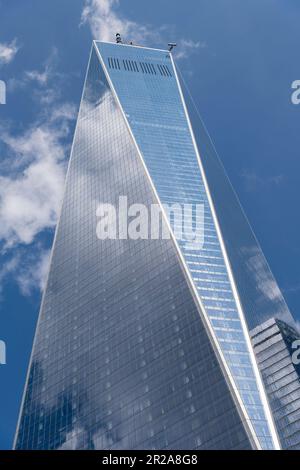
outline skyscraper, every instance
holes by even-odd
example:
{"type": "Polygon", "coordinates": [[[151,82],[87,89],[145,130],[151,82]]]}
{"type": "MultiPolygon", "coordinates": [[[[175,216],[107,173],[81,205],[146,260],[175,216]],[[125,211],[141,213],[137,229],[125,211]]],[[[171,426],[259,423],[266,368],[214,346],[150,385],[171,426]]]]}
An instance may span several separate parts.
{"type": "Polygon", "coordinates": [[[250,331],[256,355],[266,388],[281,444],[283,449],[300,450],[300,375],[299,352],[300,334],[293,328],[284,322],[277,319],[272,318],[250,331]],[[298,351],[294,347],[298,346],[298,351]]]}
{"type": "Polygon", "coordinates": [[[94,42],[91,53],[71,154],[62,209],[54,240],[49,275],[43,297],[14,447],[21,449],[272,449],[280,446],[249,334],[251,308],[257,304],[255,279],[244,296],[237,275],[243,264],[242,257],[235,261],[232,239],[218,211],[218,195],[211,191],[209,160],[201,159],[172,57],[169,51],[123,44],[94,42]],[[154,204],[160,208],[170,237],[137,236],[129,237],[123,225],[118,237],[98,238],[96,221],[103,216],[103,206],[119,208],[121,198],[126,197],[127,207],[142,206],[151,211],[154,204]],[[176,233],[176,221],[171,225],[166,213],[169,205],[183,207],[197,205],[203,208],[203,243],[191,243],[189,230],[179,237],[176,233]]]}

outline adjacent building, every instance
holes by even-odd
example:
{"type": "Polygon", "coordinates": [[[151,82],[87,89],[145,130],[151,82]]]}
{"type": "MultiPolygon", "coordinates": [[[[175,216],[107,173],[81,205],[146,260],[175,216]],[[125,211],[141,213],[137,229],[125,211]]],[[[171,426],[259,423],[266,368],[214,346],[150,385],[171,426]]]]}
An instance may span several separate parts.
{"type": "Polygon", "coordinates": [[[300,337],[299,332],[284,322],[277,319],[271,318],[251,331],[252,340],[258,363],[263,378],[281,443],[282,448],[292,450],[300,450],[300,357],[299,359],[300,337]]]}

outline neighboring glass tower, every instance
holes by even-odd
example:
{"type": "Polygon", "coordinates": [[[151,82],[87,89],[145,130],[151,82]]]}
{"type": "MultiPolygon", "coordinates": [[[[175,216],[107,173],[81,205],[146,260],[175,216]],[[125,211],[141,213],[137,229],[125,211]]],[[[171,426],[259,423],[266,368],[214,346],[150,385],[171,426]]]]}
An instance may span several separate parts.
{"type": "Polygon", "coordinates": [[[54,241],[49,275],[42,303],[15,444],[20,449],[271,449],[280,447],[251,344],[247,306],[243,301],[230,257],[231,251],[223,235],[216,203],[194,137],[172,57],[168,51],[122,44],[94,42],[92,49],[71,155],[62,210],[54,241]],[[96,237],[97,210],[101,202],[118,207],[120,195],[128,197],[128,206],[138,203],[150,208],[157,203],[166,217],[166,204],[195,204],[204,206],[204,245],[197,247],[184,237],[178,238],[172,230],[170,239],[124,238],[100,240],[96,237]]]}
{"type": "Polygon", "coordinates": [[[256,327],[250,332],[259,365],[264,381],[269,398],[271,407],[281,443],[282,449],[296,450],[300,450],[300,369],[299,358],[300,336],[298,332],[288,324],[277,319],[269,319],[261,325],[256,327]]]}

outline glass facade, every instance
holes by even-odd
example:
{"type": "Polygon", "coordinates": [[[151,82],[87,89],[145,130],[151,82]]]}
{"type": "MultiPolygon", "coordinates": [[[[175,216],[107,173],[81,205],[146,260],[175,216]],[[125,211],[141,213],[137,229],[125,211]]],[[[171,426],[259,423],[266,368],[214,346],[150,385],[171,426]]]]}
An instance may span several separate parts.
{"type": "Polygon", "coordinates": [[[206,129],[191,97],[184,84],[185,96],[195,135],[205,173],[209,186],[215,209],[218,215],[218,219],[226,249],[234,276],[246,321],[249,329],[252,329],[269,319],[275,317],[294,326],[294,320],[270,269],[263,253],[244,212],[206,129]]]}
{"type": "Polygon", "coordinates": [[[300,450],[300,370],[299,357],[300,335],[294,328],[284,322],[277,319],[271,318],[251,331],[252,340],[261,372],[265,383],[273,415],[276,425],[282,448],[290,450],[300,450]],[[295,353],[295,361],[292,360],[295,353]],[[293,345],[294,341],[299,342],[293,345]]]}
{"type": "Polygon", "coordinates": [[[248,348],[220,243],[200,168],[188,123],[170,55],[163,51],[123,46],[118,48],[114,44],[96,43],[109,73],[112,82],[162,204],[204,204],[205,211],[204,230],[205,244],[200,250],[190,246],[188,240],[181,238],[178,243],[207,315],[214,331],[249,417],[261,442],[262,447],[273,447],[248,348]]]}
{"type": "Polygon", "coordinates": [[[298,418],[300,414],[299,385],[299,366],[292,363],[293,350],[291,346],[292,342],[299,337],[298,329],[255,236],[211,140],[190,94],[184,84],[184,89],[191,119],[206,176],[209,184],[214,205],[218,218],[226,248],[230,261],[246,321],[251,334],[258,365],[261,372],[282,448],[287,449],[300,449],[300,442],[299,438],[300,422],[298,418]]]}
{"type": "Polygon", "coordinates": [[[18,449],[220,449],[275,448],[274,436],[247,331],[245,327],[205,179],[201,168],[172,59],[167,51],[96,42],[93,46],[73,144],[62,210],[55,237],[48,280],[42,303],[15,444],[18,449]],[[174,243],[173,239],[99,240],[96,235],[97,209],[100,202],[118,206],[120,195],[127,195],[128,205],[138,203],[150,208],[151,204],[204,204],[204,247],[195,249],[183,238],[174,243]]]}

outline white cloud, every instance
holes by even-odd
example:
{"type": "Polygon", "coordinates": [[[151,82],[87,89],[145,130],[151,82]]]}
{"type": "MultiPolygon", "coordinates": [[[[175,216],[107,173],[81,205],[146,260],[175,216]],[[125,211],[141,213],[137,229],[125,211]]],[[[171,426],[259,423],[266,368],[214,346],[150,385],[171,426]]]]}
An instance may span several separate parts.
{"type": "Polygon", "coordinates": [[[8,260],[4,263],[3,264],[0,269],[0,300],[2,296],[3,285],[8,276],[14,273],[18,266],[19,262],[19,257],[18,255],[8,260]]]}
{"type": "Polygon", "coordinates": [[[60,75],[56,72],[55,67],[57,60],[57,49],[53,48],[49,56],[45,62],[43,66],[42,70],[35,70],[25,71],[25,79],[37,82],[40,86],[44,86],[48,84],[49,80],[53,78],[57,75],[60,75]]]}
{"type": "Polygon", "coordinates": [[[81,18],[82,23],[88,23],[91,29],[92,34],[95,39],[103,41],[115,41],[115,34],[119,32],[125,40],[134,40],[134,42],[139,42],[145,40],[145,38],[157,38],[158,36],[151,28],[141,25],[122,16],[118,12],[119,0],[86,0],[85,3],[81,18]]]}
{"type": "Polygon", "coordinates": [[[71,103],[63,103],[63,104],[54,108],[51,115],[49,116],[50,122],[54,122],[58,120],[62,120],[66,122],[70,121],[71,120],[75,120],[77,116],[77,109],[75,105],[71,103]]]}
{"type": "Polygon", "coordinates": [[[278,318],[288,323],[293,324],[292,317],[287,305],[277,284],[265,258],[258,246],[253,245],[252,247],[244,247],[243,251],[245,258],[245,267],[254,279],[258,295],[257,299],[257,308],[260,313],[262,322],[267,318],[273,317],[278,318]]]}
{"type": "Polygon", "coordinates": [[[2,139],[5,145],[11,161],[11,171],[8,175],[0,176],[0,240],[2,248],[2,255],[6,255],[4,266],[0,272],[0,291],[5,281],[9,276],[13,277],[23,295],[30,295],[34,288],[42,290],[48,268],[49,251],[35,244],[38,235],[46,229],[50,229],[55,227],[61,203],[65,176],[65,157],[67,149],[63,142],[69,132],[69,125],[75,114],[73,105],[66,103],[55,108],[53,112],[49,114],[47,122],[43,121],[34,125],[21,135],[15,135],[6,131],[2,132],[2,139]],[[24,249],[24,245],[33,244],[32,247],[24,249]],[[14,256],[9,260],[10,253],[14,256]]]}
{"type": "Polygon", "coordinates": [[[25,296],[29,296],[35,288],[42,292],[44,288],[48,271],[50,256],[50,250],[44,248],[38,244],[35,248],[35,252],[31,252],[22,248],[15,250],[11,256],[7,258],[0,270],[0,300],[1,300],[4,284],[12,277],[17,284],[21,293],[25,296]]]}
{"type": "Polygon", "coordinates": [[[66,82],[66,78],[65,74],[58,72],[57,68],[58,60],[58,53],[56,48],[53,48],[49,56],[40,69],[29,70],[25,71],[22,80],[11,79],[8,84],[10,89],[13,90],[17,88],[23,88],[31,82],[35,82],[35,88],[33,92],[33,96],[40,105],[44,106],[48,106],[59,102],[61,98],[61,84],[66,82]]]}
{"type": "Polygon", "coordinates": [[[0,43],[0,65],[10,63],[14,58],[19,49],[16,38],[9,43],[0,43]]]}
{"type": "Polygon", "coordinates": [[[241,175],[245,182],[245,186],[247,191],[253,191],[270,188],[270,187],[279,186],[285,179],[284,175],[270,175],[263,177],[252,171],[244,170],[241,175]]]}
{"type": "Polygon", "coordinates": [[[267,297],[270,300],[275,302],[279,301],[280,302],[283,300],[281,292],[266,263],[266,262],[259,249],[253,246],[252,250],[248,249],[244,251],[248,254],[247,267],[254,276],[255,277],[257,289],[261,292],[262,295],[267,297]]]}
{"type": "Polygon", "coordinates": [[[0,237],[6,249],[18,244],[31,244],[38,233],[46,229],[54,227],[57,221],[57,216],[60,206],[64,184],[65,170],[65,157],[66,149],[62,141],[66,136],[69,130],[69,120],[73,118],[72,105],[66,104],[55,110],[53,114],[48,117],[48,122],[34,125],[22,135],[16,136],[12,134],[4,133],[2,139],[19,169],[17,175],[0,176],[0,237]]]}
{"type": "Polygon", "coordinates": [[[197,50],[206,48],[207,46],[205,42],[199,42],[201,41],[196,42],[191,40],[183,39],[181,39],[178,43],[177,47],[175,51],[175,58],[178,60],[184,59],[188,58],[191,54],[196,52],[197,50]]]}
{"type": "Polygon", "coordinates": [[[294,284],[287,287],[283,289],[284,293],[292,293],[290,294],[298,293],[300,290],[300,283],[296,284],[294,284]]]}
{"type": "MultiPolygon", "coordinates": [[[[170,35],[174,36],[174,26],[163,25],[159,28],[155,28],[150,25],[140,24],[127,18],[118,11],[119,4],[119,0],[85,0],[85,5],[82,12],[81,20],[81,24],[87,23],[90,27],[94,39],[102,41],[115,41],[115,34],[120,33],[124,41],[128,42],[132,41],[137,44],[154,44],[166,47],[168,42],[172,39],[170,35]]],[[[178,46],[175,54],[177,59],[185,59],[191,54],[207,45],[203,42],[195,42],[189,39],[181,38],[178,42],[178,46]]]]}
{"type": "Polygon", "coordinates": [[[51,250],[42,250],[38,255],[38,257],[34,256],[28,259],[26,265],[21,267],[16,275],[16,280],[23,295],[28,296],[31,294],[34,289],[39,288],[40,292],[44,290],[45,285],[48,272],[50,257],[51,250]]]}
{"type": "Polygon", "coordinates": [[[36,70],[28,71],[25,72],[25,75],[29,80],[36,81],[41,85],[45,85],[48,82],[49,76],[50,71],[47,69],[45,69],[41,72],[36,70]]]}
{"type": "Polygon", "coordinates": [[[15,133],[8,124],[2,123],[0,127],[2,145],[0,187],[0,252],[4,266],[0,272],[0,291],[6,279],[13,278],[18,285],[23,295],[30,295],[34,288],[42,289],[47,271],[49,250],[42,246],[38,237],[44,230],[53,229],[56,225],[62,197],[65,177],[66,161],[69,151],[68,139],[72,121],[76,118],[76,108],[72,103],[62,102],[60,85],[64,76],[57,71],[57,52],[54,48],[40,70],[33,70],[25,72],[23,79],[11,84],[14,88],[24,88],[30,81],[34,81],[38,84],[32,98],[38,102],[41,110],[36,121],[21,133],[15,133]]]}
{"type": "Polygon", "coordinates": [[[29,165],[25,170],[21,176],[15,179],[7,177],[0,177],[0,198],[1,202],[0,211],[0,219],[1,223],[0,232],[0,237],[6,240],[6,247],[19,243],[30,244],[38,233],[46,228],[54,227],[57,219],[57,214],[61,197],[64,178],[64,172],[62,166],[53,158],[48,158],[41,161],[37,161],[29,165]]]}
{"type": "Polygon", "coordinates": [[[58,55],[57,49],[53,48],[50,53],[49,56],[39,69],[25,70],[19,78],[10,78],[7,82],[8,90],[12,93],[18,90],[23,90],[34,82],[34,89],[30,89],[31,96],[37,99],[40,105],[50,105],[55,102],[58,102],[60,98],[60,84],[66,80],[65,74],[61,73],[57,71],[58,55]]]}

